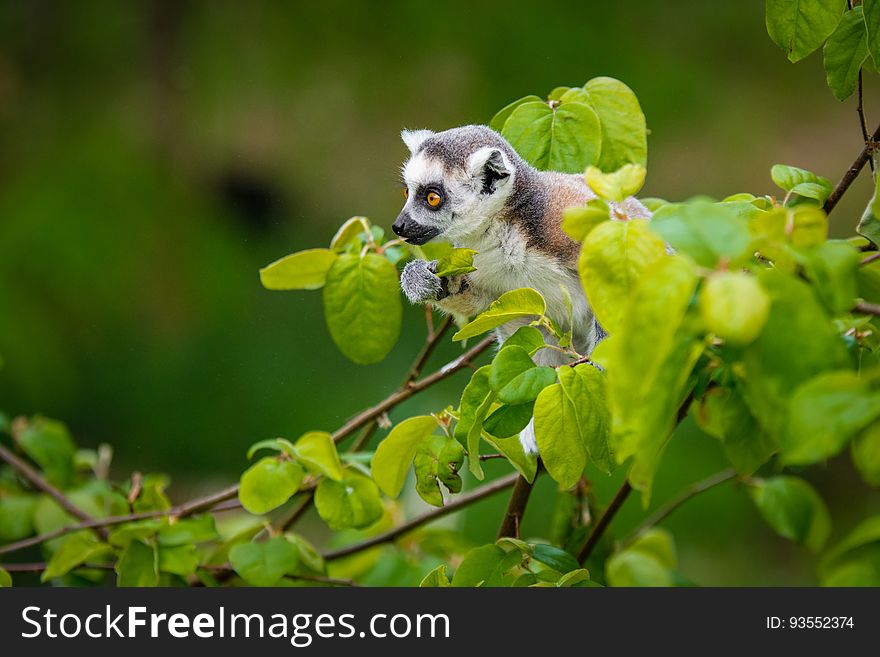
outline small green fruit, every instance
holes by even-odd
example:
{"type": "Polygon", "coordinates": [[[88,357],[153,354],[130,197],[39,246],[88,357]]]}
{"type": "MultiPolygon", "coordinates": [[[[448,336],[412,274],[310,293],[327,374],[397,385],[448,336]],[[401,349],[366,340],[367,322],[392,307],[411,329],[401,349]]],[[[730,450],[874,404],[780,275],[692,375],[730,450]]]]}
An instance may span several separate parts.
{"type": "Polygon", "coordinates": [[[714,275],[708,280],[702,291],[700,299],[700,309],[702,318],[709,330],[732,345],[745,346],[756,339],[766,323],[770,307],[770,301],[768,295],[753,276],[742,272],[727,272],[714,275]]]}

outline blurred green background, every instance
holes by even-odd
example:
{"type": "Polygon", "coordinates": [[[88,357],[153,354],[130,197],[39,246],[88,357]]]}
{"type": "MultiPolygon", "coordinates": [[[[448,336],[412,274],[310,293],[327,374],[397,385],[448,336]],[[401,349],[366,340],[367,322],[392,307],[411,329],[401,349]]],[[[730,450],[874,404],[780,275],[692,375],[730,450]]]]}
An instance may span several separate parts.
{"type": "MultiPolygon", "coordinates": [[[[792,66],[765,34],[762,1],[723,3],[700,0],[601,2],[287,2],[177,1],[56,3],[49,0],[0,4],[0,388],[0,407],[12,414],[41,413],[67,421],[81,445],[114,444],[118,477],[132,470],[172,472],[176,497],[231,481],[245,468],[245,448],[257,439],[338,427],[351,414],[391,392],[423,339],[423,312],[408,308],[403,337],[386,362],[368,367],[353,366],[335,349],[324,327],[319,293],[270,293],[259,287],[258,268],[296,249],[326,245],[339,223],[356,213],[388,228],[402,204],[397,170],[406,153],[397,135],[402,127],[438,129],[485,121],[512,99],[606,74],[624,80],[639,96],[650,127],[648,184],[642,194],[677,200],[697,194],[770,193],[769,167],[777,161],[799,165],[836,180],[861,148],[854,103],[839,104],[825,86],[820,57],[792,66]]],[[[737,486],[727,483],[677,512],[667,523],[678,541],[682,574],[701,585],[813,584],[813,556],[771,534],[737,486]]],[[[655,505],[692,481],[724,467],[719,446],[687,424],[669,448],[655,486],[655,505]]],[[[837,538],[870,512],[880,512],[880,497],[860,483],[845,458],[806,473],[832,505],[837,538]]],[[[474,541],[492,540],[504,500],[498,497],[456,520],[474,541]]],[[[464,373],[395,411],[391,419],[451,404],[466,380],[464,373]]],[[[865,175],[835,211],[833,230],[849,235],[870,193],[865,175]]],[[[551,481],[541,483],[523,528],[527,535],[546,535],[554,493],[551,481]]],[[[870,78],[865,100],[870,121],[880,113],[876,82],[870,78]]],[[[623,530],[643,512],[634,498],[618,519],[623,530]]],[[[599,499],[607,500],[619,481],[595,475],[599,499]]],[[[455,356],[457,347],[447,343],[431,363],[455,356]]]]}

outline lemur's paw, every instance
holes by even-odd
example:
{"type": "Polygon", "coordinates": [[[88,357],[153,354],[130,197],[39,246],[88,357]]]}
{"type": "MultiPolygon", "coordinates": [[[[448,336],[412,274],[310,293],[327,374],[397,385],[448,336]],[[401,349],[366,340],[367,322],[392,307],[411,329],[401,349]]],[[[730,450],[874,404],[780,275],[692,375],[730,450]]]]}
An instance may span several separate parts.
{"type": "Polygon", "coordinates": [[[411,303],[416,304],[437,300],[444,296],[442,279],[435,274],[437,261],[413,260],[406,265],[401,275],[401,288],[411,303]]]}

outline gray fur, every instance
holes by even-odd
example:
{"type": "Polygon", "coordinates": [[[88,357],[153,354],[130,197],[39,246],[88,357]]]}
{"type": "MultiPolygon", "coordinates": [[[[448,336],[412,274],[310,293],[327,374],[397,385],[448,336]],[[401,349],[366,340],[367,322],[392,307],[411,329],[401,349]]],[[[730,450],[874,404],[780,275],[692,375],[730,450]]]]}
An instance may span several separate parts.
{"type": "Polygon", "coordinates": [[[435,274],[437,261],[414,260],[407,263],[401,275],[401,287],[410,302],[414,304],[421,304],[441,298],[443,284],[442,279],[435,274]]]}

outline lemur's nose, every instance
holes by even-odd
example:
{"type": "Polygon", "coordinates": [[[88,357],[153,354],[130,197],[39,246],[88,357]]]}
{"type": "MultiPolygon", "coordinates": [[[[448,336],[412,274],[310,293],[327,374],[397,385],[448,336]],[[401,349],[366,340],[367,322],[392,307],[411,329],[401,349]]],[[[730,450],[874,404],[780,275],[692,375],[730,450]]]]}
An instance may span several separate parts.
{"type": "Polygon", "coordinates": [[[405,237],[406,225],[408,222],[409,217],[405,212],[401,212],[400,214],[392,226],[392,229],[395,234],[401,237],[405,237]]]}

